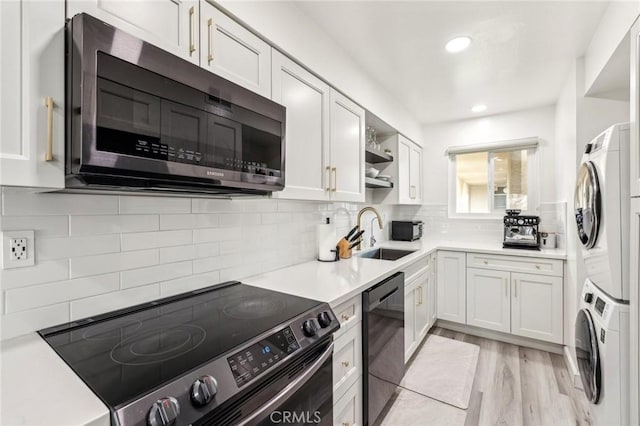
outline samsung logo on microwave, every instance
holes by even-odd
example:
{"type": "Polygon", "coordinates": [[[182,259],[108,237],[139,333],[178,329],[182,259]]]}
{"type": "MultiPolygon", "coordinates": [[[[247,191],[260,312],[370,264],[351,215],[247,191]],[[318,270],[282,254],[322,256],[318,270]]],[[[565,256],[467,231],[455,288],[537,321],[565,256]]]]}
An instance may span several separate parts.
{"type": "Polygon", "coordinates": [[[224,177],[224,173],[220,172],[213,171],[209,170],[206,171],[207,176],[224,177]]]}

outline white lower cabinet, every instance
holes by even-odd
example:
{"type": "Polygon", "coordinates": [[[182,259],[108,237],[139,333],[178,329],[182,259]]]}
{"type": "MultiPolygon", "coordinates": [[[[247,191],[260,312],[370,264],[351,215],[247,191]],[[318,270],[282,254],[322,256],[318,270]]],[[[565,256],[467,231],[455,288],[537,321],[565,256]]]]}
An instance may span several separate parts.
{"type": "Polygon", "coordinates": [[[431,258],[429,257],[425,260],[420,260],[406,268],[409,272],[405,272],[404,311],[405,325],[404,323],[405,349],[405,363],[408,361],[427,334],[431,326],[435,323],[431,311],[434,306],[432,299],[434,288],[431,258]],[[415,272],[416,266],[423,267],[415,272]]]}
{"type": "Polygon", "coordinates": [[[437,262],[437,303],[438,319],[442,319],[454,322],[466,324],[466,256],[465,252],[438,251],[437,262]]]}
{"type": "Polygon", "coordinates": [[[497,331],[559,344],[563,344],[563,266],[561,260],[467,253],[467,265],[474,266],[466,268],[466,324],[497,331]],[[533,273],[522,273],[521,270],[531,271],[533,273]]]}
{"type": "Polygon", "coordinates": [[[405,302],[404,311],[405,320],[404,325],[405,364],[415,351],[417,344],[415,337],[415,313],[417,296],[416,298],[417,287],[416,283],[408,285],[405,282],[404,304],[405,302]]]}
{"type": "Polygon", "coordinates": [[[563,343],[563,331],[562,327],[563,313],[563,277],[557,277],[518,273],[511,273],[512,298],[511,303],[511,333],[521,336],[543,340],[560,344],[563,343]]]}
{"type": "Polygon", "coordinates": [[[510,273],[503,271],[497,271],[473,268],[467,268],[467,324],[503,332],[510,333],[511,323],[510,273]]]}
{"type": "Polygon", "coordinates": [[[430,255],[429,262],[431,266],[431,275],[428,300],[429,310],[429,316],[430,318],[429,323],[429,327],[433,326],[437,320],[437,252],[430,255]]]}
{"type": "Polygon", "coordinates": [[[362,425],[363,388],[362,377],[360,377],[346,392],[337,402],[334,400],[335,403],[333,409],[333,424],[339,426],[353,426],[362,425]]]}
{"type": "Polygon", "coordinates": [[[333,416],[334,424],[341,425],[362,425],[362,396],[363,392],[362,375],[362,297],[359,295],[332,308],[340,323],[340,328],[334,335],[333,372],[333,416]]]}

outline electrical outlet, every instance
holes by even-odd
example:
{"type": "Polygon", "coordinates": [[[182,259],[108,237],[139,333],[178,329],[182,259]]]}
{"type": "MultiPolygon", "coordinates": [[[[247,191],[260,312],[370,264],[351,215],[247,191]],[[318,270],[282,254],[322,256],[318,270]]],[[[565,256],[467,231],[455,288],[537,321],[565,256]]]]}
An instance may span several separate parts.
{"type": "Polygon", "coordinates": [[[2,268],[6,269],[35,265],[35,239],[33,230],[26,230],[24,231],[4,231],[1,238],[2,246],[2,268]]]}
{"type": "Polygon", "coordinates": [[[9,246],[10,250],[9,257],[11,262],[23,260],[27,259],[27,238],[9,238],[9,246]]]}

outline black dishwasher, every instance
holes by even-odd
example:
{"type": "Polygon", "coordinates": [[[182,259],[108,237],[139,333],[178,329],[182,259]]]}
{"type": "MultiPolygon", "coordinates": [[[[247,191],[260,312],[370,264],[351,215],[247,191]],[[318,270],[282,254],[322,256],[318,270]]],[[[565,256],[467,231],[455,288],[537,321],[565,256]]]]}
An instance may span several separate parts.
{"type": "Polygon", "coordinates": [[[404,273],[399,272],[363,292],[363,363],[364,367],[363,382],[363,407],[364,425],[373,425],[376,421],[394,393],[404,375],[405,370],[404,357],[404,273]]]}

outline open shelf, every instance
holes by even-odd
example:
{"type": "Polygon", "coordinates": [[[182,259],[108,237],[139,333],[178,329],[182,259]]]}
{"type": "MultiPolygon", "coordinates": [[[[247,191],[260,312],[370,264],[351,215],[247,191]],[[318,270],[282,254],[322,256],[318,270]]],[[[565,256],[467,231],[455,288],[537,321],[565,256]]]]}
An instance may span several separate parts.
{"type": "Polygon", "coordinates": [[[393,182],[377,179],[373,178],[365,177],[365,187],[368,188],[393,188],[393,182]]]}
{"type": "Polygon", "coordinates": [[[392,156],[382,151],[377,151],[366,148],[365,153],[365,161],[368,163],[373,164],[391,162],[394,160],[392,156]]]}

